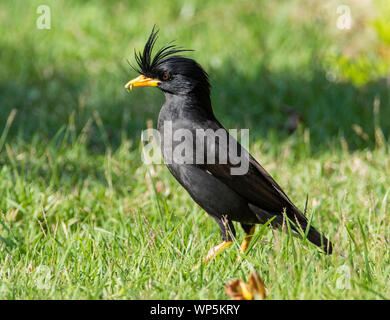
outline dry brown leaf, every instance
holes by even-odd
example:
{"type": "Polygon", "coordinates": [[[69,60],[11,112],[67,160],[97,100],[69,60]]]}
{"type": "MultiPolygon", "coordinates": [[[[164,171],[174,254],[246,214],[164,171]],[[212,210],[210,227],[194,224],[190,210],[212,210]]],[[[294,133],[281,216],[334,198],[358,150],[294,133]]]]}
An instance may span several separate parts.
{"type": "Polygon", "coordinates": [[[266,299],[266,291],[264,283],[257,272],[252,271],[249,277],[249,282],[248,284],[241,280],[237,279],[225,285],[225,290],[228,295],[235,300],[262,300],[266,299]]]}
{"type": "Polygon", "coordinates": [[[262,300],[266,299],[266,289],[263,281],[260,277],[258,273],[254,271],[252,271],[250,275],[249,283],[249,287],[251,288],[254,293],[254,294],[257,299],[255,300],[262,300]]]}

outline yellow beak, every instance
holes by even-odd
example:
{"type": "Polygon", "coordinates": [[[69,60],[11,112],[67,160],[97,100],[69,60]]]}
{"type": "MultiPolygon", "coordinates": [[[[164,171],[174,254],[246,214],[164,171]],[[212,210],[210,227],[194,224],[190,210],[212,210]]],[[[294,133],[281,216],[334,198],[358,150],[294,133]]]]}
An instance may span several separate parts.
{"type": "Polygon", "coordinates": [[[125,86],[125,87],[128,91],[132,90],[133,87],[142,87],[146,86],[155,87],[160,83],[160,81],[156,79],[149,78],[143,75],[141,75],[136,78],[128,82],[125,86]]]}

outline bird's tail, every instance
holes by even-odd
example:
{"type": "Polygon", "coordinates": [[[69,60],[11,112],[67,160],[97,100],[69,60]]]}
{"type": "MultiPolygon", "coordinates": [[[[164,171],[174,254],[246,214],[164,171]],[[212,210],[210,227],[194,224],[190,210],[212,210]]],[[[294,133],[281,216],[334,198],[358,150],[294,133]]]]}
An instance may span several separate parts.
{"type": "MultiPolygon", "coordinates": [[[[330,254],[332,253],[333,247],[332,243],[323,235],[319,232],[312,226],[310,226],[306,217],[299,209],[292,205],[287,212],[288,220],[292,222],[291,226],[293,230],[296,234],[303,232],[308,240],[317,246],[323,249],[325,253],[330,254]],[[307,231],[308,226],[309,230],[307,231]]],[[[255,213],[259,221],[259,223],[264,224],[270,219],[272,219],[271,226],[276,228],[280,228],[286,225],[286,220],[284,216],[276,214],[271,214],[264,210],[263,210],[256,206],[249,204],[250,209],[255,213]]]]}
{"type": "Polygon", "coordinates": [[[309,231],[307,235],[307,239],[314,244],[323,249],[325,253],[330,254],[332,254],[333,246],[331,242],[323,235],[319,232],[313,227],[310,226],[310,227],[309,231]]]}
{"type": "Polygon", "coordinates": [[[301,214],[298,219],[299,225],[302,230],[308,236],[306,236],[308,240],[317,246],[323,249],[325,253],[330,254],[332,254],[333,248],[333,246],[331,242],[322,234],[318,231],[312,226],[308,226],[308,222],[307,221],[306,217],[301,214]],[[309,227],[308,233],[307,230],[308,227],[309,227]]]}

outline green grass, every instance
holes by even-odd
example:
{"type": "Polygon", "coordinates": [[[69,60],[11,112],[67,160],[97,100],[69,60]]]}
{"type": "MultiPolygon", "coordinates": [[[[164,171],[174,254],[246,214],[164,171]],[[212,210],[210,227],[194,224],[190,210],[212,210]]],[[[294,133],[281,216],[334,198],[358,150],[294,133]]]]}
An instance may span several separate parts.
{"type": "MultiPolygon", "coordinates": [[[[389,49],[386,19],[369,22],[380,31],[374,41],[355,28],[346,33],[335,30],[336,7],[318,7],[306,1],[257,2],[193,2],[184,6],[180,3],[110,2],[48,1],[52,12],[52,30],[35,29],[37,1],[18,1],[0,4],[0,185],[0,299],[227,299],[223,285],[235,278],[247,279],[251,269],[256,269],[265,282],[269,299],[390,299],[389,205],[390,193],[390,94],[386,68],[388,62],[376,48],[389,49]],[[191,272],[210,247],[220,242],[218,227],[175,181],[163,165],[146,166],[141,162],[139,137],[149,118],[155,123],[164,97],[155,89],[139,89],[127,94],[122,86],[134,75],[125,59],[133,61],[132,48],[141,48],[154,23],[161,28],[160,45],[175,38],[178,44],[197,50],[189,55],[202,64],[211,75],[213,105],[218,117],[229,128],[250,128],[250,151],[275,178],[294,202],[303,210],[308,193],[308,215],[313,217],[313,224],[330,237],[335,246],[334,254],[327,257],[310,244],[283,232],[257,227],[255,242],[241,262],[237,264],[238,246],[231,246],[208,265],[191,272]],[[284,127],[288,117],[284,106],[290,106],[302,115],[303,121],[291,136],[284,127]],[[344,52],[345,47],[360,48],[356,43],[370,43],[370,50],[362,48],[354,58],[344,52]],[[343,287],[346,272],[351,288],[343,287]],[[343,40],[358,37],[344,46],[343,40]]],[[[239,229],[237,243],[244,237],[243,231],[239,229]]]]}

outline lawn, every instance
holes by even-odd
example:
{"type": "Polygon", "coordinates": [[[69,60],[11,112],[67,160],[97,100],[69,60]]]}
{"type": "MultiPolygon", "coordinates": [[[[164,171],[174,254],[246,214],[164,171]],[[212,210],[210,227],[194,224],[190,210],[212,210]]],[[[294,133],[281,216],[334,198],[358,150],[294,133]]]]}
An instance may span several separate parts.
{"type": "Polygon", "coordinates": [[[43,2],[15,0],[0,3],[0,219],[0,299],[228,299],[224,285],[235,278],[246,280],[254,268],[263,279],[270,299],[390,299],[390,23],[389,1],[348,2],[330,1],[322,5],[307,1],[194,1],[183,4],[178,1],[100,1],[46,0],[51,12],[51,29],[37,29],[38,8],[43,2]],[[250,151],[278,182],[297,206],[303,210],[308,195],[307,212],[315,225],[334,242],[334,255],[326,256],[311,244],[289,234],[257,226],[254,244],[239,263],[236,259],[244,232],[238,227],[237,242],[208,264],[193,270],[210,248],[220,242],[219,227],[189,196],[162,165],[145,165],[141,160],[140,131],[155,124],[164,96],[155,88],[141,88],[127,94],[123,85],[136,75],[127,62],[134,62],[133,50],[142,48],[154,24],[160,28],[159,46],[175,39],[178,45],[196,50],[187,54],[208,70],[212,87],[212,99],[216,116],[228,128],[250,128],[250,151]],[[352,29],[338,29],[337,6],[345,3],[351,7],[352,29]]]}

